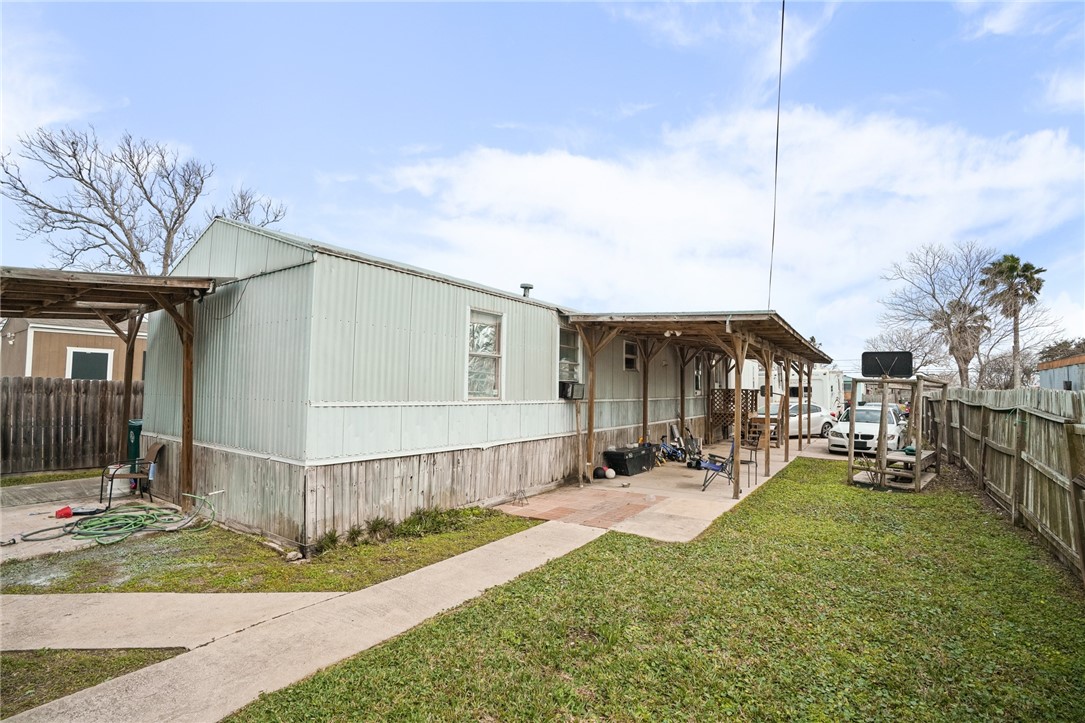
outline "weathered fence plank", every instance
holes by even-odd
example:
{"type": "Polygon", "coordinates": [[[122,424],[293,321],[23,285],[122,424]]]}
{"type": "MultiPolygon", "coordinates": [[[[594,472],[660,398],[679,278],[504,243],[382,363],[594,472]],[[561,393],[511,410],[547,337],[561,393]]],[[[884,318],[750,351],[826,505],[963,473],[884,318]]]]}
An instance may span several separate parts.
{"type": "MultiPolygon", "coordinates": [[[[0,381],[0,469],[4,474],[100,467],[115,461],[117,452],[125,442],[120,420],[126,418],[123,403],[123,382],[19,377],[2,377],[0,381]]],[[[132,414],[141,416],[143,405],[143,382],[135,381],[132,392],[132,414]]]]}

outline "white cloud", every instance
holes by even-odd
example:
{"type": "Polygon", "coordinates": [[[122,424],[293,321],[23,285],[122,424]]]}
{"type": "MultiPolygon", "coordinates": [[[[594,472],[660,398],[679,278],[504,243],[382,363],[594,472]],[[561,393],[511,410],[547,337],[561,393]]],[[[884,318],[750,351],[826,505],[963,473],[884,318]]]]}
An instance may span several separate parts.
{"type": "Polygon", "coordinates": [[[973,16],[968,27],[968,37],[977,38],[987,35],[1015,35],[1025,30],[1033,9],[1030,3],[1022,2],[1011,2],[1009,3],[966,3],[959,5],[963,11],[973,16]]]}
{"type": "Polygon", "coordinates": [[[964,35],[968,39],[978,39],[988,35],[995,36],[1046,35],[1063,31],[1070,33],[1063,40],[1080,35],[1080,21],[1075,10],[1066,11],[1073,3],[1045,3],[1016,0],[1012,2],[969,2],[957,3],[956,7],[967,18],[964,35]]]}
{"type": "MultiPolygon", "coordinates": [[[[711,117],[665,132],[657,149],[598,159],[561,150],[538,153],[518,153],[483,147],[460,155],[398,166],[384,180],[387,187],[429,202],[407,231],[441,241],[438,249],[404,261],[514,291],[522,280],[535,284],[537,297],[595,311],[759,309],[766,307],[772,212],[772,176],[775,112],[754,111],[711,117]]],[[[1022,136],[980,137],[951,126],[932,126],[893,116],[830,114],[808,107],[785,112],[781,127],[780,184],[772,305],[800,330],[832,344],[848,347],[874,333],[879,299],[888,293],[881,271],[920,243],[976,239],[995,248],[1017,246],[1082,215],[1084,155],[1062,132],[1044,131],[1022,136]],[[848,314],[868,323],[842,336],[848,314]]]]}
{"type": "Polygon", "coordinates": [[[5,149],[13,148],[18,136],[27,134],[42,126],[76,121],[85,118],[100,109],[100,104],[88,94],[75,86],[69,79],[69,71],[78,61],[69,51],[59,36],[10,27],[5,29],[2,53],[2,93],[3,109],[0,145],[5,149]]]}
{"type": "Polygon", "coordinates": [[[1043,104],[1049,109],[1060,112],[1073,113],[1080,117],[1085,111],[1085,77],[1080,68],[1075,69],[1062,69],[1054,71],[1043,78],[1044,84],[1043,104]]]}
{"type": "Polygon", "coordinates": [[[314,182],[322,189],[343,184],[348,184],[360,180],[360,175],[350,172],[344,172],[324,171],[318,170],[314,172],[314,182]]]}
{"type": "Polygon", "coordinates": [[[616,112],[616,117],[620,120],[630,118],[652,109],[655,107],[655,103],[631,103],[627,102],[620,104],[616,112]]]}
{"type": "Polygon", "coordinates": [[[679,3],[654,3],[650,4],[624,4],[612,10],[615,14],[624,19],[647,29],[657,40],[680,47],[690,47],[698,45],[708,40],[720,37],[723,33],[719,20],[714,15],[715,8],[711,5],[679,3]]]}
{"type": "MultiPolygon", "coordinates": [[[[757,94],[764,94],[768,87],[775,88],[780,62],[780,7],[775,4],[686,3],[624,5],[614,12],[617,16],[647,29],[656,40],[682,48],[698,47],[713,42],[729,43],[737,47],[741,55],[750,58],[747,76],[757,94]]],[[[808,17],[807,8],[792,6],[785,17],[783,69],[785,75],[803,63],[814,52],[816,39],[832,20],[836,9],[835,2],[823,6],[817,16],[808,17]]]]}

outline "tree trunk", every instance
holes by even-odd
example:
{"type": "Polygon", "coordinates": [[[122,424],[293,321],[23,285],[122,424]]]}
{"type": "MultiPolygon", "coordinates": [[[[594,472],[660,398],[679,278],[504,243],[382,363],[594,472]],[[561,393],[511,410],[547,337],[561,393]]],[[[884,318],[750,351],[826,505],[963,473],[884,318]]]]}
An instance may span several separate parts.
{"type": "Polygon", "coordinates": [[[969,388],[969,364],[971,360],[967,360],[960,357],[955,356],[954,359],[957,365],[961,387],[969,388]]]}
{"type": "Polygon", "coordinates": [[[1012,358],[1012,388],[1017,389],[1021,387],[1021,369],[1019,324],[1020,320],[1020,304],[1015,304],[1013,311],[1013,335],[1012,358]]]}

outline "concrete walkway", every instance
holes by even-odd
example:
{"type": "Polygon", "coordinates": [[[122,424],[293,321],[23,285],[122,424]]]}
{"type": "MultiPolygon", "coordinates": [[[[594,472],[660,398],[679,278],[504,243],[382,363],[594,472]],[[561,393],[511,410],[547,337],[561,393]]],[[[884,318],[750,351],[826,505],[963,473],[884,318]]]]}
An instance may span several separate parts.
{"type": "MultiPolygon", "coordinates": [[[[98,596],[27,596],[31,601],[2,599],[6,649],[8,606],[22,618],[36,602],[48,598],[51,621],[40,621],[36,635],[63,640],[63,647],[73,647],[72,635],[81,635],[89,623],[72,624],[81,619],[80,598],[96,597],[99,610],[109,611],[107,619],[125,620],[127,625],[159,632],[158,646],[178,644],[169,640],[212,638],[210,642],[178,656],[12,717],[11,721],[215,721],[253,701],[261,692],[277,690],[404,632],[443,611],[448,610],[601,536],[606,530],[559,522],[547,523],[364,590],[316,600],[299,597],[282,601],[292,609],[251,625],[241,616],[225,628],[190,631],[174,638],[151,627],[158,623],[130,601],[137,595],[105,594],[98,596]],[[231,625],[249,626],[219,637],[231,625]]],[[[199,605],[207,595],[159,595],[156,601],[174,608],[153,614],[172,621],[205,614],[199,605]]],[[[258,596],[273,610],[278,596],[258,596]]],[[[27,635],[22,644],[33,645],[27,635]]]]}

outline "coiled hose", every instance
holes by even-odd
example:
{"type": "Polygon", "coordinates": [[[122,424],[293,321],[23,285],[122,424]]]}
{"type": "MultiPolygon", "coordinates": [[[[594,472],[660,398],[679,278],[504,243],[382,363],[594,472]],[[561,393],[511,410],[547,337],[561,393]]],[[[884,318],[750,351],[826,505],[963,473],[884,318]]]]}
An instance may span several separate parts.
{"type": "Polygon", "coordinates": [[[132,505],[105,510],[101,513],[83,517],[64,524],[22,534],[22,541],[40,541],[58,538],[69,535],[78,540],[92,540],[102,545],[115,544],[138,532],[153,531],[179,531],[183,529],[198,531],[208,528],[215,521],[215,509],[206,496],[184,494],[198,502],[189,515],[183,515],[175,510],[151,505],[132,505]],[[203,522],[193,526],[192,522],[203,515],[203,522]]]}

